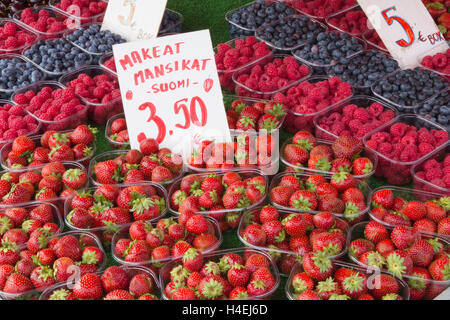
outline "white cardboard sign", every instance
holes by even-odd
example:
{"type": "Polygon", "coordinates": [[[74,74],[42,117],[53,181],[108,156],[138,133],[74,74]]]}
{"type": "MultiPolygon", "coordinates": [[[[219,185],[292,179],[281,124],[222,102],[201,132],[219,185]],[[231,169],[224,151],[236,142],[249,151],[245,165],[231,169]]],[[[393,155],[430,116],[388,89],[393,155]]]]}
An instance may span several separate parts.
{"type": "Polygon", "coordinates": [[[448,45],[445,39],[425,7],[421,0],[358,0],[358,2],[366,14],[371,24],[375,28],[386,47],[394,58],[398,61],[401,68],[412,68],[419,65],[418,58],[428,52],[433,53],[442,52],[448,49],[448,45]]]}
{"type": "Polygon", "coordinates": [[[109,0],[102,26],[102,30],[110,30],[110,31],[120,35],[128,41],[146,40],[157,37],[157,36],[167,3],[167,0],[109,0]]]}
{"type": "Polygon", "coordinates": [[[203,30],[195,32],[180,34],[142,41],[114,45],[113,48],[129,135],[132,148],[138,148],[140,141],[146,137],[155,138],[161,146],[170,148],[173,152],[184,152],[191,147],[191,142],[207,139],[214,139],[218,142],[230,142],[231,138],[226,116],[221,89],[214,58],[214,53],[209,30],[203,30]]]}

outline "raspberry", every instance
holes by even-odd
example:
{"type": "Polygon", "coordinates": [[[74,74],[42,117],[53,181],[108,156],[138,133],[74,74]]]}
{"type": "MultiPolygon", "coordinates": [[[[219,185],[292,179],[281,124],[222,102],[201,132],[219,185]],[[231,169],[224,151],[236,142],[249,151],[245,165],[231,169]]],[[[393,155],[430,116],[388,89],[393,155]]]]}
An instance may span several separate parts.
{"type": "Polygon", "coordinates": [[[365,123],[369,121],[369,113],[363,108],[359,108],[354,111],[353,116],[354,118],[359,120],[363,123],[365,123]]]}
{"type": "Polygon", "coordinates": [[[354,111],[358,108],[355,104],[351,104],[349,105],[348,105],[343,108],[343,112],[344,116],[351,118],[353,117],[353,115],[354,111]]]}
{"type": "Polygon", "coordinates": [[[14,129],[10,129],[6,131],[3,134],[3,139],[6,140],[10,140],[14,139],[18,136],[17,132],[14,129]]]}
{"type": "Polygon", "coordinates": [[[14,102],[21,105],[28,103],[29,99],[27,98],[25,94],[19,94],[14,97],[14,102]]]}
{"type": "Polygon", "coordinates": [[[432,152],[434,149],[433,145],[429,144],[430,143],[422,142],[424,143],[420,143],[418,147],[420,155],[423,156],[424,156],[432,152]]]}
{"type": "Polygon", "coordinates": [[[405,135],[407,128],[408,130],[408,125],[407,125],[403,123],[396,123],[391,126],[390,131],[391,135],[399,137],[403,137],[405,135]]]}
{"type": "Polygon", "coordinates": [[[441,179],[437,178],[430,181],[430,183],[434,185],[442,188],[446,188],[446,183],[441,179]]]}
{"type": "Polygon", "coordinates": [[[373,150],[377,150],[378,148],[378,142],[375,140],[370,139],[372,140],[368,140],[367,139],[366,144],[369,148],[373,150]]]}
{"type": "Polygon", "coordinates": [[[384,123],[386,123],[394,119],[395,115],[395,114],[392,110],[388,109],[384,111],[383,111],[379,117],[379,120],[383,122],[384,123]]]}
{"type": "Polygon", "coordinates": [[[429,132],[425,130],[426,131],[423,131],[419,132],[418,138],[418,142],[421,143],[427,143],[433,145],[436,143],[436,142],[433,136],[429,132]]]}
{"type": "Polygon", "coordinates": [[[389,156],[392,151],[392,145],[389,143],[384,142],[380,144],[379,143],[377,151],[382,154],[386,156],[389,156]]]}
{"type": "Polygon", "coordinates": [[[448,141],[448,132],[446,131],[440,130],[433,132],[434,137],[436,140],[437,141],[436,146],[442,145],[443,144],[448,141]]]}
{"type": "Polygon", "coordinates": [[[430,169],[425,172],[425,177],[428,181],[432,181],[434,179],[441,178],[443,177],[443,173],[441,169],[436,167],[430,169]]]}
{"type": "Polygon", "coordinates": [[[3,28],[3,34],[8,37],[15,36],[17,31],[17,27],[15,23],[11,22],[6,22],[3,28]]]}
{"type": "Polygon", "coordinates": [[[19,47],[19,43],[17,39],[15,37],[11,36],[7,38],[5,42],[5,48],[8,49],[14,49],[18,47],[19,47]]]}
{"type": "Polygon", "coordinates": [[[447,66],[447,56],[443,53],[437,53],[437,54],[433,56],[432,61],[434,67],[439,68],[443,68],[447,66]]]}

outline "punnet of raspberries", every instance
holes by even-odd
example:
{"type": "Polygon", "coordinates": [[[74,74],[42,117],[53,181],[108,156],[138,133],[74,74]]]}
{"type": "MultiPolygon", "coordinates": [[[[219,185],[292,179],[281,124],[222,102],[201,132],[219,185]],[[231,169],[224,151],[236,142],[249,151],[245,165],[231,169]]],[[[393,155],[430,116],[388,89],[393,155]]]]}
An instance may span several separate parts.
{"type": "Polygon", "coordinates": [[[38,133],[40,128],[39,124],[36,119],[26,113],[21,106],[9,104],[3,104],[0,109],[0,146],[2,146],[6,143],[11,141],[19,136],[27,136],[34,135],[38,133]]]}
{"type": "Polygon", "coordinates": [[[2,161],[3,168],[20,170],[25,167],[33,167],[56,161],[72,161],[79,162],[86,165],[95,152],[95,135],[98,129],[85,125],[81,125],[71,131],[65,132],[47,131],[41,136],[31,137],[21,136],[17,138],[3,150],[2,161]]]}
{"type": "Polygon", "coordinates": [[[218,221],[222,231],[231,228],[236,228],[239,224],[242,214],[242,210],[257,206],[265,199],[267,190],[267,177],[257,174],[257,171],[242,171],[241,173],[235,172],[204,174],[191,174],[184,177],[171,186],[169,193],[170,207],[171,211],[184,216],[188,216],[194,213],[200,213],[213,218],[218,221]]]}
{"type": "Polygon", "coordinates": [[[301,265],[295,266],[289,278],[288,290],[287,295],[292,300],[404,300],[407,292],[407,287],[406,283],[384,272],[378,274],[378,286],[370,286],[369,284],[371,273],[369,273],[359,266],[338,261],[333,261],[319,253],[309,253],[303,260],[301,265]]]}
{"type": "Polygon", "coordinates": [[[110,243],[113,235],[119,229],[114,227],[132,223],[134,221],[149,220],[154,220],[166,214],[166,200],[162,188],[158,186],[147,183],[148,184],[134,184],[120,188],[116,185],[103,185],[93,188],[79,191],[67,200],[65,208],[65,219],[68,226],[77,230],[89,231],[90,228],[99,235],[104,243],[110,243]]]}
{"type": "Polygon", "coordinates": [[[14,245],[19,246],[27,245],[26,243],[29,239],[32,232],[40,228],[51,230],[55,233],[59,233],[64,227],[59,211],[54,205],[43,202],[36,202],[32,204],[23,206],[12,207],[0,210],[0,235],[2,246],[6,247],[10,247],[14,245]]]}
{"type": "Polygon", "coordinates": [[[407,282],[410,289],[410,300],[416,300],[425,299],[429,300],[434,298],[448,287],[450,260],[448,256],[448,244],[443,239],[422,234],[414,227],[400,226],[393,228],[384,226],[376,221],[359,223],[352,229],[351,240],[348,251],[351,259],[364,267],[370,266],[382,269],[399,278],[403,278],[407,282]]]}
{"type": "Polygon", "coordinates": [[[110,143],[113,148],[120,149],[129,149],[129,137],[126,120],[123,113],[118,115],[114,116],[108,120],[106,131],[106,136],[110,143]]]}
{"type": "Polygon", "coordinates": [[[360,35],[368,30],[369,30],[367,24],[368,20],[363,10],[358,8],[354,9],[351,9],[333,16],[327,18],[327,23],[331,28],[335,28],[338,30],[346,32],[352,35],[360,35]]]}
{"type": "Polygon", "coordinates": [[[355,138],[346,136],[337,138],[333,143],[324,143],[317,141],[313,135],[306,131],[298,131],[291,142],[285,144],[282,151],[282,161],[289,167],[289,171],[301,170],[313,172],[332,173],[346,172],[351,174],[357,178],[366,178],[375,172],[373,160],[373,155],[366,154],[361,141],[355,138]]]}
{"type": "Polygon", "coordinates": [[[396,116],[396,112],[393,108],[388,108],[385,104],[369,98],[356,98],[347,103],[339,105],[322,115],[320,115],[315,119],[316,129],[316,136],[320,139],[329,140],[333,140],[338,137],[347,136],[363,139],[363,137],[384,124],[393,120],[396,116]]]}
{"type": "Polygon", "coordinates": [[[262,252],[250,249],[223,250],[213,254],[204,254],[194,249],[190,249],[184,253],[181,261],[173,262],[164,267],[161,273],[163,280],[162,284],[165,297],[170,300],[217,300],[268,299],[278,287],[280,281],[278,272],[269,255],[262,252]]]}
{"type": "Polygon", "coordinates": [[[78,17],[84,18],[88,18],[96,16],[103,14],[106,10],[108,3],[100,0],[62,0],[55,4],[56,9],[57,8],[68,13],[69,14],[78,17]],[[74,9],[74,6],[78,6],[79,11],[74,9]]]}
{"type": "Polygon", "coordinates": [[[272,206],[268,205],[266,206],[257,208],[246,213],[243,217],[243,222],[239,229],[239,235],[245,241],[247,245],[263,250],[268,250],[275,261],[279,264],[280,268],[288,274],[290,273],[288,261],[285,260],[289,254],[303,256],[310,252],[322,252],[327,255],[336,258],[344,253],[346,240],[347,236],[348,226],[344,221],[336,218],[330,212],[322,212],[315,215],[307,213],[294,213],[287,211],[278,210],[272,206]]]}
{"type": "Polygon", "coordinates": [[[40,299],[49,300],[159,300],[160,293],[159,284],[155,274],[149,269],[145,267],[112,266],[104,270],[101,274],[95,273],[87,273],[82,276],[71,286],[62,284],[53,289],[49,289],[42,295],[40,299]]]}
{"type": "Polygon", "coordinates": [[[25,30],[14,22],[5,19],[6,23],[0,23],[0,53],[20,53],[26,47],[30,46],[37,40],[37,36],[25,30]]]}
{"type": "Polygon", "coordinates": [[[440,52],[433,55],[428,55],[423,58],[421,62],[422,66],[423,66],[438,72],[450,77],[450,49],[447,49],[446,52],[440,52]]]}
{"type": "Polygon", "coordinates": [[[329,212],[337,217],[343,218],[352,224],[362,221],[368,209],[368,196],[370,189],[366,183],[354,178],[349,172],[342,171],[331,175],[323,176],[315,174],[281,173],[273,178],[270,188],[270,200],[272,204],[278,208],[288,210],[294,209],[303,212],[313,213],[324,212],[329,212]]]}
{"type": "Polygon", "coordinates": [[[444,157],[440,162],[438,157],[434,157],[426,160],[415,168],[414,175],[415,188],[425,191],[434,192],[438,191],[441,192],[445,190],[449,194],[450,186],[450,155],[447,151],[444,157]],[[429,183],[421,183],[424,181],[429,183]]]}
{"type": "Polygon", "coordinates": [[[151,264],[154,268],[159,269],[166,263],[181,257],[190,249],[200,252],[210,252],[215,250],[220,246],[221,240],[221,236],[217,224],[212,220],[201,215],[192,214],[189,218],[180,216],[177,221],[173,218],[160,219],[156,222],[152,223],[148,221],[138,221],[133,223],[129,226],[124,227],[116,233],[112,247],[114,258],[124,264],[151,264]]]}
{"type": "Polygon", "coordinates": [[[75,190],[86,188],[87,182],[87,175],[86,170],[82,166],[75,163],[54,161],[46,165],[35,167],[26,171],[18,172],[3,172],[0,179],[0,206],[8,206],[17,205],[34,201],[46,201],[58,205],[59,208],[63,207],[62,203],[64,199],[75,193],[75,190]]]}
{"type": "Polygon", "coordinates": [[[45,123],[45,130],[63,130],[70,129],[75,127],[86,119],[87,111],[87,106],[77,97],[73,88],[53,88],[49,86],[44,86],[40,89],[35,91],[29,90],[23,93],[16,94],[14,97],[14,102],[21,106],[27,111],[34,116],[45,123]]]}
{"type": "Polygon", "coordinates": [[[286,89],[291,85],[310,75],[311,71],[307,66],[299,63],[294,57],[285,55],[274,55],[270,61],[262,61],[259,63],[245,67],[234,74],[233,77],[237,85],[235,91],[237,95],[242,96],[256,97],[257,98],[264,94],[271,95],[278,91],[286,89]]]}
{"type": "Polygon", "coordinates": [[[414,190],[392,188],[386,187],[382,187],[374,193],[371,198],[371,204],[372,208],[370,214],[372,218],[388,226],[396,226],[400,225],[407,226],[412,226],[419,231],[431,234],[438,234],[446,236],[450,236],[450,218],[448,214],[450,210],[450,196],[430,195],[424,202],[416,200],[408,201],[407,198],[411,198],[414,194],[414,190]]]}
{"type": "Polygon", "coordinates": [[[174,154],[169,148],[160,148],[158,143],[153,139],[145,139],[140,144],[140,150],[119,151],[107,152],[96,157],[92,160],[90,165],[94,184],[122,184],[135,183],[147,181],[158,183],[167,184],[182,173],[183,167],[183,160],[181,154],[174,154]]]}
{"type": "Polygon", "coordinates": [[[107,257],[98,239],[93,234],[78,232],[69,232],[54,236],[55,231],[48,228],[38,228],[30,234],[29,239],[23,247],[0,247],[0,266],[1,272],[0,291],[11,298],[17,298],[26,293],[39,293],[56,284],[68,281],[75,276],[76,272],[82,276],[89,273],[94,273],[103,270],[107,257]]]}
{"type": "Polygon", "coordinates": [[[218,45],[215,49],[215,60],[218,71],[220,83],[223,88],[229,91],[234,91],[235,85],[232,79],[234,71],[240,68],[248,65],[252,62],[269,56],[272,52],[265,42],[260,42],[253,36],[248,36],[250,37],[235,39],[218,45]]]}
{"type": "Polygon", "coordinates": [[[39,10],[35,10],[28,8],[23,10],[18,18],[19,20],[33,29],[39,33],[44,39],[58,37],[62,36],[62,34],[67,28],[69,21],[67,17],[63,15],[58,13],[54,13],[50,8],[43,8],[39,10]]]}
{"type": "Polygon", "coordinates": [[[109,58],[103,58],[105,59],[102,65],[105,68],[111,71],[116,73],[117,71],[115,63],[115,59],[114,56],[112,56],[110,57],[111,54],[105,54],[105,56],[108,56],[109,58]]]}
{"type": "Polygon", "coordinates": [[[294,0],[291,4],[295,8],[301,12],[314,17],[324,18],[331,14],[335,13],[344,9],[348,8],[357,4],[355,0],[294,0]]]}

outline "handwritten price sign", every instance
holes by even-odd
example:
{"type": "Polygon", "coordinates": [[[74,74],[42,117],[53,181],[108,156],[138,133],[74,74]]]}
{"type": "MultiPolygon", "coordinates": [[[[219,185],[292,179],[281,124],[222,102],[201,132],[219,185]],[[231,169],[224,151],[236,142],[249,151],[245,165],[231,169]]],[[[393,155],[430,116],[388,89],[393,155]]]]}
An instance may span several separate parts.
{"type": "Polygon", "coordinates": [[[419,65],[418,57],[428,52],[433,53],[442,52],[448,49],[448,45],[421,0],[409,0],[405,1],[393,0],[357,0],[368,17],[372,25],[376,30],[383,41],[386,47],[402,68],[411,68],[419,65]]]}
{"type": "Polygon", "coordinates": [[[102,26],[102,30],[109,30],[120,35],[129,41],[144,40],[150,39],[157,36],[164,13],[167,2],[167,0],[109,0],[102,26]]]}
{"type": "Polygon", "coordinates": [[[167,147],[177,152],[182,152],[191,147],[190,142],[213,138],[218,142],[226,142],[231,140],[223,100],[214,58],[214,53],[209,31],[204,30],[196,32],[187,33],[148,40],[121,44],[113,46],[113,50],[121,89],[124,108],[132,148],[138,148],[139,142],[147,137],[155,138],[163,147],[167,147]]]}

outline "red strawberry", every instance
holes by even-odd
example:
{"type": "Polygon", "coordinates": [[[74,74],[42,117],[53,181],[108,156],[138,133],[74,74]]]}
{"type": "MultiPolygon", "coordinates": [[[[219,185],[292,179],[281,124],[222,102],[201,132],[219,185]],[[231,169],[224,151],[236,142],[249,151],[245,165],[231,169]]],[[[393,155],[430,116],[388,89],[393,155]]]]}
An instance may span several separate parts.
{"type": "Polygon", "coordinates": [[[400,278],[404,275],[408,275],[411,273],[413,266],[412,260],[409,255],[405,251],[399,250],[395,250],[388,254],[386,259],[387,265],[387,269],[395,276],[400,278]]]}
{"type": "Polygon", "coordinates": [[[412,260],[414,265],[420,267],[426,267],[432,262],[434,254],[434,250],[432,245],[427,241],[422,239],[418,239],[420,240],[415,241],[407,251],[412,260]]]}
{"type": "Polygon", "coordinates": [[[77,127],[71,132],[69,137],[73,145],[81,144],[89,145],[93,142],[95,138],[95,134],[99,131],[95,128],[90,127],[86,125],[80,125],[77,127]]]}
{"type": "Polygon", "coordinates": [[[386,228],[380,223],[376,221],[369,221],[371,222],[367,223],[364,229],[364,234],[366,238],[367,239],[375,244],[376,244],[381,241],[389,238],[389,234],[386,228]]]}
{"type": "Polygon", "coordinates": [[[99,276],[95,274],[88,273],[82,276],[75,284],[73,291],[74,295],[79,299],[84,300],[98,300],[102,298],[102,291],[101,280],[99,276]]]}
{"type": "Polygon", "coordinates": [[[401,211],[402,214],[406,216],[410,219],[414,221],[422,219],[426,217],[427,213],[426,207],[425,206],[422,202],[418,201],[410,201],[405,205],[401,211]]]}
{"type": "Polygon", "coordinates": [[[372,199],[372,206],[376,207],[377,206],[381,206],[386,209],[391,209],[394,204],[394,196],[392,191],[388,189],[384,189],[377,191],[373,194],[372,199]]]}
{"type": "Polygon", "coordinates": [[[306,190],[299,190],[292,194],[292,195],[289,200],[289,206],[296,209],[313,211],[317,208],[318,204],[316,196],[313,192],[306,190]]]}
{"type": "Polygon", "coordinates": [[[355,187],[356,183],[356,182],[352,175],[348,173],[344,172],[338,172],[333,175],[330,181],[331,185],[335,187],[338,191],[343,192],[347,189],[354,187],[355,187]]]}
{"type": "Polygon", "coordinates": [[[33,290],[33,285],[30,279],[29,279],[25,276],[19,273],[12,273],[8,278],[3,288],[3,292],[10,294],[19,294],[24,293],[28,291],[33,290]]]}
{"type": "Polygon", "coordinates": [[[315,280],[322,281],[329,277],[332,273],[334,268],[333,263],[329,258],[324,252],[316,252],[314,253],[309,253],[305,256],[303,258],[302,264],[303,268],[308,275],[315,280]]]}
{"type": "Polygon", "coordinates": [[[373,170],[373,164],[371,160],[365,157],[362,157],[355,159],[352,164],[352,171],[354,175],[359,176],[364,176],[370,174],[373,170]]]}
{"type": "Polygon", "coordinates": [[[399,291],[399,285],[396,279],[393,277],[382,272],[379,276],[379,286],[375,286],[375,287],[370,289],[371,294],[377,299],[382,299],[385,295],[393,293],[398,293],[399,291]]]}
{"type": "Polygon", "coordinates": [[[398,249],[403,250],[409,247],[409,246],[413,244],[413,242],[417,240],[420,236],[416,230],[410,227],[402,226],[397,226],[392,230],[391,235],[390,234],[391,239],[398,249]]]}

